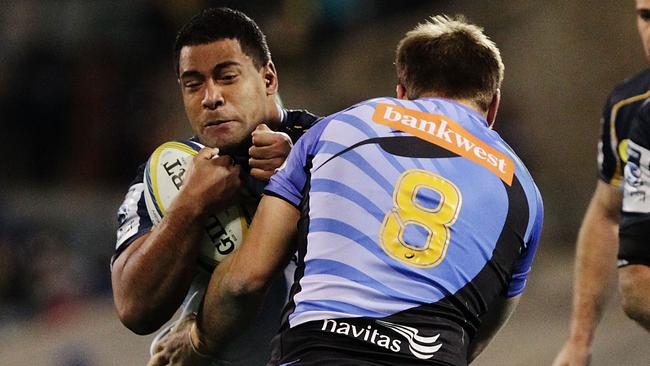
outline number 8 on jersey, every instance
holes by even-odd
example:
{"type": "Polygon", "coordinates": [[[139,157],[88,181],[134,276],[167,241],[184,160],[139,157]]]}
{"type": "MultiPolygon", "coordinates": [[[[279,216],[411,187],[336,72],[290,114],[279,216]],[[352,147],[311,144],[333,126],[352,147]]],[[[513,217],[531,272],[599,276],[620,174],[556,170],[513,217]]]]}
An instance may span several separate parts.
{"type": "Polygon", "coordinates": [[[456,220],[462,204],[462,196],[457,187],[450,181],[443,177],[427,171],[418,169],[413,169],[402,173],[398,179],[393,194],[393,209],[385,215],[379,239],[383,250],[394,259],[412,266],[426,268],[435,267],[444,259],[450,239],[450,227],[456,220]],[[413,235],[407,235],[407,231],[419,229],[425,233],[425,239],[423,243],[409,242],[413,235]]]}

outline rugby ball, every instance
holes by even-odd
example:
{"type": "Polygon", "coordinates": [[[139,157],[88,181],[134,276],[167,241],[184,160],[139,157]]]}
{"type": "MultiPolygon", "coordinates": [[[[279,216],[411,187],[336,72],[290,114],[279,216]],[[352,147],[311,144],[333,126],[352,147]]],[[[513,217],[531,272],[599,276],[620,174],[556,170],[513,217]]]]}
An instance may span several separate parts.
{"type": "MultiPolygon", "coordinates": [[[[180,190],[184,182],[184,177],[192,162],[193,158],[204,145],[191,141],[170,141],[161,145],[155,150],[147,161],[144,173],[144,191],[146,207],[153,224],[158,225],[180,190]]],[[[256,200],[249,195],[242,194],[239,201],[222,211],[211,214],[208,219],[201,241],[201,253],[198,260],[202,263],[212,268],[241,244],[250,224],[251,219],[256,208],[256,200]]]]}

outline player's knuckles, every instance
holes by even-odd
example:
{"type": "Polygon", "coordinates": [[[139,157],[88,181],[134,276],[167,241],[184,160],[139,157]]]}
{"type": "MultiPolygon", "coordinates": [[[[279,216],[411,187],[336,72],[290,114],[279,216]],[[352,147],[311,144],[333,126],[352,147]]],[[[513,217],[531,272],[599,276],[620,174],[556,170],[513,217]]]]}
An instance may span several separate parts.
{"type": "Polygon", "coordinates": [[[250,173],[252,177],[256,178],[256,179],[264,181],[268,181],[271,177],[273,175],[273,171],[270,171],[257,168],[253,168],[250,173]]]}
{"type": "Polygon", "coordinates": [[[159,353],[151,357],[148,363],[147,362],[147,366],[163,366],[167,364],[168,360],[166,356],[166,355],[159,353]]]}
{"type": "Polygon", "coordinates": [[[284,159],[280,158],[271,158],[269,159],[251,159],[249,162],[250,166],[254,168],[258,168],[264,170],[271,170],[271,171],[277,168],[282,165],[284,159]]]}
{"type": "Polygon", "coordinates": [[[266,147],[260,150],[257,154],[257,156],[250,156],[252,157],[256,157],[260,159],[264,159],[279,158],[285,159],[289,154],[291,150],[291,145],[279,143],[278,144],[274,144],[266,147]]]}
{"type": "Polygon", "coordinates": [[[223,155],[213,159],[210,159],[211,164],[214,166],[229,166],[233,164],[233,158],[227,155],[223,155]]]}
{"type": "Polygon", "coordinates": [[[271,131],[265,132],[260,132],[253,135],[253,145],[258,147],[267,146],[275,144],[286,143],[285,138],[283,134],[271,131]]]}

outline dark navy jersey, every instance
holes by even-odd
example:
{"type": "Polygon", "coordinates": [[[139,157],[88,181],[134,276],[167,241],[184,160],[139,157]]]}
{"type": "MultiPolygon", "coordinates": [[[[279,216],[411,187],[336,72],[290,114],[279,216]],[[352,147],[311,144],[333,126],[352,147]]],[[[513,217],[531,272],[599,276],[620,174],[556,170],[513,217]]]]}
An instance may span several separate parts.
{"type": "MultiPolygon", "coordinates": [[[[240,335],[230,343],[227,349],[216,359],[212,361],[212,366],[238,366],[261,365],[268,359],[270,351],[270,341],[278,329],[281,310],[286,300],[287,284],[283,279],[277,278],[273,283],[271,293],[263,309],[246,332],[240,335]]],[[[135,240],[150,231],[153,225],[146,208],[143,192],[144,186],[143,181],[144,163],[138,170],[137,177],[131,184],[125,199],[118,213],[118,228],[116,250],[111,263],[135,240]]],[[[181,307],[183,313],[198,312],[200,308],[205,291],[209,282],[211,269],[197,265],[197,270],[181,307]]],[[[295,143],[302,134],[317,121],[317,117],[305,111],[293,110],[282,110],[282,123],[279,131],[287,133],[295,143]]],[[[242,180],[252,194],[265,185],[247,175],[242,180]]],[[[157,342],[176,324],[172,321],[158,333],[152,344],[151,349],[155,350],[157,342]]],[[[247,164],[248,157],[234,157],[235,161],[243,166],[244,173],[250,169],[247,164]]]]}
{"type": "Polygon", "coordinates": [[[601,138],[599,142],[599,152],[598,156],[599,176],[605,182],[617,187],[622,186],[624,167],[627,161],[627,146],[630,127],[641,105],[650,95],[650,69],[647,69],[617,86],[609,96],[604,108],[601,120],[601,138]]]}
{"type": "MultiPolygon", "coordinates": [[[[139,167],[135,178],[131,183],[129,189],[123,202],[118,211],[118,224],[116,250],[111,263],[116,259],[119,254],[135,240],[146,233],[150,231],[153,226],[152,222],[147,212],[143,193],[144,189],[143,176],[146,163],[139,167]]],[[[300,136],[318,120],[318,117],[304,110],[292,110],[282,109],[282,120],[281,125],[278,131],[283,132],[288,134],[294,143],[297,141],[300,136]]],[[[245,172],[250,170],[248,164],[248,157],[233,157],[239,164],[244,165],[244,182],[251,193],[260,193],[266,183],[255,180],[245,172]]]]}
{"type": "Polygon", "coordinates": [[[327,334],[339,339],[329,341],[333,349],[345,344],[366,343],[369,353],[381,355],[387,364],[408,364],[424,360],[438,364],[465,365],[468,346],[483,316],[497,297],[518,295],[523,291],[541,231],[543,210],[539,192],[524,165],[480,114],[465,106],[445,99],[428,98],[409,101],[378,97],[325,118],[296,144],[285,164],[272,178],[264,193],[282,198],[300,209],[298,267],[281,334],[275,341],[277,363],[288,362],[301,350],[308,352],[310,345],[326,350],[328,345],[301,342],[299,334],[318,338],[315,334],[327,334]]]}
{"type": "Polygon", "coordinates": [[[641,264],[650,265],[650,102],[649,98],[640,109],[631,127],[628,148],[628,161],[625,167],[624,175],[625,179],[621,221],[619,229],[620,244],[619,255],[619,266],[631,264],[641,264]]]}

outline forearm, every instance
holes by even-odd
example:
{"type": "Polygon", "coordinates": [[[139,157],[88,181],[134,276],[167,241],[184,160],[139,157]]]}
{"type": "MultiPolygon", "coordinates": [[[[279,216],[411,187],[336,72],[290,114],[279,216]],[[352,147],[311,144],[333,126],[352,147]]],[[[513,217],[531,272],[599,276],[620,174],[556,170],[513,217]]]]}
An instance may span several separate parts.
{"type": "Polygon", "coordinates": [[[233,336],[244,330],[257,314],[271,280],[278,271],[286,265],[289,255],[293,252],[291,244],[295,235],[300,212],[284,200],[275,197],[265,196],[261,201],[246,238],[240,247],[216,267],[206,292],[203,306],[198,318],[196,337],[201,347],[209,353],[219,352],[233,336]]]}
{"type": "Polygon", "coordinates": [[[149,333],[156,330],[171,317],[180,304],[190,285],[196,269],[195,265],[199,251],[198,243],[203,229],[203,216],[180,204],[171,207],[159,225],[147,235],[145,239],[139,242],[134,242],[118,259],[113,268],[113,285],[115,301],[120,317],[127,327],[138,333],[149,333]]]}
{"type": "MultiPolygon", "coordinates": [[[[217,266],[207,290],[202,309],[197,322],[198,332],[194,333],[195,338],[201,349],[210,354],[217,354],[224,349],[228,342],[245,329],[254,320],[258,313],[268,286],[268,280],[242,282],[241,278],[231,272],[232,265],[238,261],[236,252],[217,266]]],[[[233,265],[237,269],[237,264],[233,265]]]]}
{"type": "Polygon", "coordinates": [[[576,255],[573,307],[570,338],[572,342],[584,345],[590,344],[606,303],[611,296],[616,280],[616,257],[618,245],[618,217],[616,213],[598,208],[597,203],[592,202],[587,212],[578,237],[576,255]]]}

